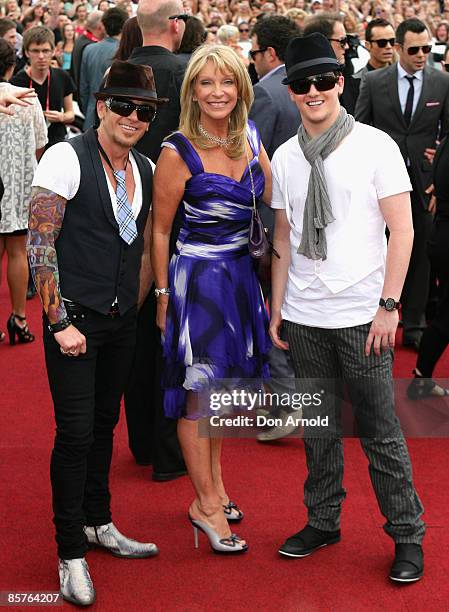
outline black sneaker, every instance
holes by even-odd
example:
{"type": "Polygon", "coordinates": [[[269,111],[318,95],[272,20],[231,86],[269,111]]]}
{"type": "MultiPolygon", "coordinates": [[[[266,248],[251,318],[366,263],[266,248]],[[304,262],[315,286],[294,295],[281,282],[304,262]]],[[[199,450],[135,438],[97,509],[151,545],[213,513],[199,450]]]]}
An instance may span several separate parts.
{"type": "Polygon", "coordinates": [[[279,552],[283,556],[299,558],[308,556],[318,549],[327,545],[339,542],[341,538],[340,530],[330,532],[317,529],[307,524],[301,531],[287,539],[285,543],[280,547],[279,552]]]}
{"type": "Polygon", "coordinates": [[[404,583],[414,582],[420,580],[424,574],[424,563],[422,547],[418,544],[397,544],[395,546],[395,558],[389,576],[391,580],[404,583]]]}

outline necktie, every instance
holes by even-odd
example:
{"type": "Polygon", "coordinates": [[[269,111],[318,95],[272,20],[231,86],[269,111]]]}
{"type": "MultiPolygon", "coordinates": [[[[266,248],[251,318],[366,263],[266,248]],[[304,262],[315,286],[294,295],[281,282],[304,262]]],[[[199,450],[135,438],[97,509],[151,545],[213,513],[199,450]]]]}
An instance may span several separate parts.
{"type": "Polygon", "coordinates": [[[119,233],[122,239],[129,245],[134,241],[137,236],[137,228],[130,204],[127,196],[124,170],[118,170],[113,172],[117,183],[116,193],[117,201],[117,216],[119,228],[119,233]]]}
{"type": "Polygon", "coordinates": [[[408,127],[411,121],[413,108],[414,94],[414,86],[413,82],[415,78],[414,76],[406,76],[406,78],[409,83],[409,89],[407,95],[404,113],[404,119],[408,127]]]}

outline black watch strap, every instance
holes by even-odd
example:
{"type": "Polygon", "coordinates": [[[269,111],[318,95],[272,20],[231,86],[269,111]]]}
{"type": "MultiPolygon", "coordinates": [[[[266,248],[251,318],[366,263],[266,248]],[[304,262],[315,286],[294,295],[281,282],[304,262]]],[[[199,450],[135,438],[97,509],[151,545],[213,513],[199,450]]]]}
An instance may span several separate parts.
{"type": "Polygon", "coordinates": [[[392,298],[385,298],[387,299],[380,298],[379,302],[379,306],[384,308],[386,311],[390,312],[401,307],[401,303],[398,301],[396,301],[392,298]]]}
{"type": "Polygon", "coordinates": [[[54,334],[64,330],[72,324],[69,318],[65,316],[65,318],[58,322],[53,324],[49,324],[48,327],[49,331],[54,334]]]}

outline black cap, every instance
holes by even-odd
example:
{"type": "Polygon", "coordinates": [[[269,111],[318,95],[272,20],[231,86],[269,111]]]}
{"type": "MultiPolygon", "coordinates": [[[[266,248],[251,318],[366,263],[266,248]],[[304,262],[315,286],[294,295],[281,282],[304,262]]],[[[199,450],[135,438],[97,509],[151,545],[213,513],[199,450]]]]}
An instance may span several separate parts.
{"type": "Polygon", "coordinates": [[[294,81],[315,75],[323,74],[328,72],[341,71],[342,67],[338,62],[334,52],[330,43],[326,37],[319,33],[312,33],[302,38],[295,38],[290,41],[286,50],[285,64],[287,73],[287,77],[283,79],[282,83],[286,85],[294,81]]]}

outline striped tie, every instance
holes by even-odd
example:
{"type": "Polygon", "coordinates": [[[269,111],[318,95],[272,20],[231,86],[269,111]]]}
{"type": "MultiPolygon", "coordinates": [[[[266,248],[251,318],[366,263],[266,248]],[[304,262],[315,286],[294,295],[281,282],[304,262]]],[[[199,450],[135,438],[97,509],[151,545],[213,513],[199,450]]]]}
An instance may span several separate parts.
{"type": "Polygon", "coordinates": [[[116,194],[117,200],[117,217],[119,228],[119,233],[122,239],[129,245],[138,237],[136,224],[129,201],[127,196],[124,170],[118,170],[113,172],[117,182],[116,194]]]}

